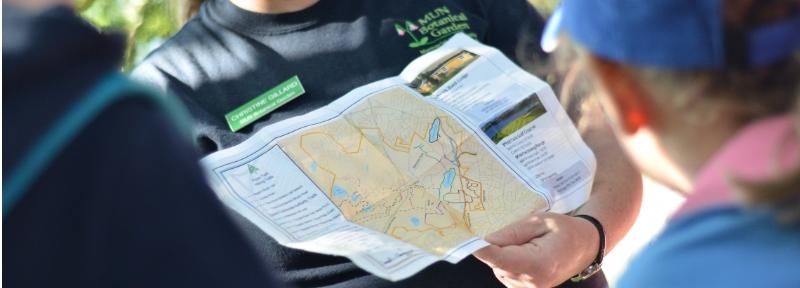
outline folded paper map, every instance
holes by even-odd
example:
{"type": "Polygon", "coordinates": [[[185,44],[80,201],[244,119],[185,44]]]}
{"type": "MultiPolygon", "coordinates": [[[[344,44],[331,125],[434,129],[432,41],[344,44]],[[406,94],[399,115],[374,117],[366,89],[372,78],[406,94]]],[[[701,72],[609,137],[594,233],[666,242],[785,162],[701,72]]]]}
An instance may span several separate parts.
{"type": "Polygon", "coordinates": [[[321,109],[265,127],[243,143],[208,156],[202,160],[214,189],[222,201],[254,223],[283,245],[312,252],[345,256],[367,271],[389,280],[399,280],[410,276],[436,261],[443,260],[455,263],[486,245],[483,237],[534,211],[567,212],[581,205],[588,197],[596,165],[594,156],[582,140],[548,85],[515,65],[500,52],[459,33],[440,47],[413,61],[400,75],[360,87],[321,109]]]}

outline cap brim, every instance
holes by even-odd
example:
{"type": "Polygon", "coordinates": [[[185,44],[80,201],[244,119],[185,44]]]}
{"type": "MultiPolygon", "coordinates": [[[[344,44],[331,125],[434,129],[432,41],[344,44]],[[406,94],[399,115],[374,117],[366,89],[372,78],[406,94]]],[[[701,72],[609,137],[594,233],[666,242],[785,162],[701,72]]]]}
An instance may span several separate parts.
{"type": "Polygon", "coordinates": [[[546,52],[552,52],[557,48],[559,44],[560,34],[563,27],[562,13],[563,8],[559,7],[553,13],[547,21],[540,43],[541,48],[546,52]]]}

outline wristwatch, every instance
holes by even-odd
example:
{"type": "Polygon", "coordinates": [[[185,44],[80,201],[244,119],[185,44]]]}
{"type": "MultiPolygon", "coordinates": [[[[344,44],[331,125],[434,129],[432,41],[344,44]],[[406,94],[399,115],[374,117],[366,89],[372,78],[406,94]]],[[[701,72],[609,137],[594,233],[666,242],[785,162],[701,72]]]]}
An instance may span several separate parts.
{"type": "Polygon", "coordinates": [[[571,278],[571,282],[579,282],[585,280],[589,278],[601,270],[602,262],[605,252],[605,234],[604,229],[601,223],[595,218],[591,216],[587,215],[576,215],[573,217],[579,217],[587,220],[593,224],[598,231],[599,235],[599,242],[598,251],[597,255],[592,263],[584,270],[571,278]]]}

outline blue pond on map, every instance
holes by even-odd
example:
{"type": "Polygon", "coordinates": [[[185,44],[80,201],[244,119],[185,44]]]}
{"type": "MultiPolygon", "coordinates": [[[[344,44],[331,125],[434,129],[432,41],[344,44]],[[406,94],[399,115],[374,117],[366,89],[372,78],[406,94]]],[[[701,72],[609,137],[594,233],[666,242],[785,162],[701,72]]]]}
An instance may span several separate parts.
{"type": "Polygon", "coordinates": [[[417,227],[420,226],[421,222],[419,218],[415,216],[411,216],[409,220],[413,226],[417,227]]]}
{"type": "Polygon", "coordinates": [[[341,198],[347,198],[349,195],[349,193],[343,188],[337,185],[334,185],[332,189],[332,193],[334,197],[341,198]]]}
{"type": "Polygon", "coordinates": [[[440,121],[439,117],[435,118],[431,125],[431,129],[430,127],[429,132],[428,139],[429,143],[432,143],[437,141],[439,137],[440,121]]]}
{"type": "MultiPolygon", "coordinates": [[[[353,193],[352,195],[345,189],[337,185],[332,186],[332,193],[333,197],[347,199],[349,198],[352,203],[357,204],[361,199],[361,195],[358,193],[353,193]]],[[[362,212],[368,212],[372,211],[373,207],[370,203],[361,209],[362,212]]]]}
{"type": "Polygon", "coordinates": [[[448,190],[451,187],[456,175],[455,168],[451,168],[445,172],[444,176],[441,187],[448,190]]]}

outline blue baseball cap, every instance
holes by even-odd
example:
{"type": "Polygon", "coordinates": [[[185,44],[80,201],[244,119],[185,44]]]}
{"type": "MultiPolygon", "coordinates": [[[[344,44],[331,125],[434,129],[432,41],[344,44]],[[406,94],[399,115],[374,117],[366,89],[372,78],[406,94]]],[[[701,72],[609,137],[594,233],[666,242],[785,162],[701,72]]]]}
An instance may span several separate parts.
{"type": "Polygon", "coordinates": [[[723,23],[723,0],[564,0],[548,21],[541,43],[543,49],[549,52],[555,49],[561,32],[567,32],[571,39],[598,56],[626,64],[674,69],[712,69],[740,65],[751,67],[766,65],[782,59],[800,49],[800,16],[767,24],[745,32],[743,37],[732,38],[723,23]],[[741,45],[743,53],[734,53],[730,47],[734,44],[741,45]],[[742,41],[731,41],[738,38],[742,41]]]}

